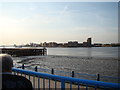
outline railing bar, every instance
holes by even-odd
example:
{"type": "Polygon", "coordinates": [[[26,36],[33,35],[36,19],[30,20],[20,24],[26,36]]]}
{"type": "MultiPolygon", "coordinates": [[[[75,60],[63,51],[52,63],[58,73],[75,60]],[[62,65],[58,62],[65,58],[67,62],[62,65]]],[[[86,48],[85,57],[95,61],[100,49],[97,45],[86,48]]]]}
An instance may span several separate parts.
{"type": "Polygon", "coordinates": [[[72,90],[72,82],[70,82],[70,90],[72,90]]]}
{"type": "Polygon", "coordinates": [[[33,76],[33,86],[35,89],[35,76],[33,76]]]}
{"type": "Polygon", "coordinates": [[[80,90],[80,84],[78,84],[78,90],[80,90]]]}
{"type": "Polygon", "coordinates": [[[45,90],[45,78],[43,78],[43,90],[45,90]]]}
{"type": "Polygon", "coordinates": [[[55,90],[57,89],[56,84],[57,86],[57,81],[55,79],[55,90]]]}
{"type": "Polygon", "coordinates": [[[29,81],[30,79],[30,74],[29,76],[29,81]]]}
{"type": "Polygon", "coordinates": [[[40,90],[40,77],[38,77],[38,90],[40,90]]]}
{"type": "Polygon", "coordinates": [[[61,81],[61,90],[65,90],[65,81],[61,81]]]}
{"type": "Polygon", "coordinates": [[[96,87],[95,85],[94,90],[97,90],[97,86],[96,87]]]}
{"type": "Polygon", "coordinates": [[[49,80],[49,90],[50,90],[50,78],[49,80]]]}
{"type": "Polygon", "coordinates": [[[96,75],[90,74],[85,74],[81,73],[77,73],[75,74],[81,75],[92,76],[96,77],[96,75]]]}
{"type": "MultiPolygon", "coordinates": [[[[120,77],[116,77],[108,76],[101,76],[101,78],[108,78],[115,79],[119,79],[120,77]]],[[[75,74],[82,75],[95,76],[96,78],[96,75],[90,74],[77,73],[75,74]]],[[[56,70],[55,72],[60,72],[69,73],[71,72],[60,71],[56,70]]],[[[49,70],[50,72],[50,69],[49,69],[37,68],[39,69],[43,69],[45,72],[45,70],[49,70]]],[[[25,67],[27,67],[34,68],[29,66],[24,66],[25,67]]],[[[18,68],[19,68],[19,67],[18,66],[18,68]]]]}
{"type": "Polygon", "coordinates": [[[62,71],[56,70],[54,71],[56,72],[65,73],[69,74],[67,73],[71,74],[71,72],[62,71]]]}
{"type": "Polygon", "coordinates": [[[101,78],[107,78],[116,79],[120,79],[120,77],[116,77],[108,76],[101,76],[101,78]]]}
{"type": "Polygon", "coordinates": [[[88,90],[88,85],[86,85],[86,90],[88,90]]]}

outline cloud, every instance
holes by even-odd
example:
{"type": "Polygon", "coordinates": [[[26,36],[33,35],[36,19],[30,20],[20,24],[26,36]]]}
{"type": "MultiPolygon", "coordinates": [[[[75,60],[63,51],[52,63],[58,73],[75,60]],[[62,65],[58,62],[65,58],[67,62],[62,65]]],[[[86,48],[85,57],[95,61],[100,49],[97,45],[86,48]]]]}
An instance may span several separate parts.
{"type": "Polygon", "coordinates": [[[6,15],[0,15],[0,36],[2,36],[6,42],[17,42],[17,43],[33,41],[47,41],[51,40],[60,41],[77,40],[81,42],[82,42],[88,38],[89,36],[93,37],[93,39],[96,43],[97,41],[104,42],[116,42],[117,40],[117,30],[119,30],[115,28],[115,25],[111,25],[115,22],[113,19],[114,18],[107,17],[105,17],[109,15],[94,12],[88,11],[90,12],[87,12],[83,10],[71,8],[70,5],[66,4],[67,5],[62,6],[62,11],[60,7],[60,9],[53,9],[55,10],[48,9],[47,11],[43,11],[46,9],[39,8],[34,6],[29,7],[23,11],[20,9],[18,10],[19,13],[14,15],[15,12],[13,11],[11,15],[9,11],[8,14],[4,13],[5,12],[1,13],[6,15]],[[19,10],[20,10],[22,11],[20,13],[19,10]],[[7,34],[7,38],[6,36],[7,34]]]}
{"type": "Polygon", "coordinates": [[[64,8],[60,13],[60,15],[63,15],[66,11],[67,13],[68,7],[67,3],[64,7],[64,8]]]}
{"type": "Polygon", "coordinates": [[[34,11],[36,8],[37,7],[30,7],[29,10],[34,11]]]}

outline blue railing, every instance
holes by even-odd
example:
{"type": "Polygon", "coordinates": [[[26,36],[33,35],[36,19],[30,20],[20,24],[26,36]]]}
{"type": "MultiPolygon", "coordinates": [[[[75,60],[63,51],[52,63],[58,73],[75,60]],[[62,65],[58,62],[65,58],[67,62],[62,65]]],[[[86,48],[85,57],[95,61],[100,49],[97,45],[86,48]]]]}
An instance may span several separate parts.
{"type": "Polygon", "coordinates": [[[25,66],[24,64],[22,65],[17,66],[17,68],[20,68],[29,70],[36,71],[44,73],[52,74],[56,75],[65,76],[79,78],[84,79],[95,80],[99,81],[108,82],[117,83],[118,81],[119,79],[120,81],[120,77],[106,76],[104,76],[100,74],[95,74],[97,75],[93,74],[88,74],[78,73],[73,71],[69,71],[65,72],[67,71],[62,71],[51,68],[53,69],[50,69],[42,68],[35,66],[31,67],[33,66],[25,66]]]}
{"type": "Polygon", "coordinates": [[[93,89],[96,90],[97,88],[104,89],[110,89],[119,90],[120,88],[120,84],[115,83],[111,83],[99,81],[90,80],[82,79],[75,78],[62,76],[49,74],[45,73],[36,72],[32,71],[26,70],[15,68],[12,69],[12,70],[14,74],[24,76],[29,79],[32,83],[34,88],[39,88],[37,89],[44,88],[53,88],[58,89],[56,88],[61,88],[61,90],[65,90],[65,88],[70,88],[70,90],[72,90],[74,88],[78,88],[78,90],[82,88],[85,88],[86,90],[91,89],[89,90],[93,89]]]}

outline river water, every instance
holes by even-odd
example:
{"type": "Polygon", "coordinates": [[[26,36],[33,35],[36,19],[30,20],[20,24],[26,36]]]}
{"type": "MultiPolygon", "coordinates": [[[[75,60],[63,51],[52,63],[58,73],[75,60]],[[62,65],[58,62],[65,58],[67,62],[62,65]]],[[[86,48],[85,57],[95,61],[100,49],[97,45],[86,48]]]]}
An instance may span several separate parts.
{"type": "Polygon", "coordinates": [[[47,48],[48,52],[48,55],[60,55],[75,56],[81,56],[84,57],[82,56],[89,57],[107,57],[118,58],[118,47],[99,47],[85,48],[87,47],[83,48],[84,47],[80,48],[47,48]]]}
{"type": "MultiPolygon", "coordinates": [[[[33,71],[35,66],[38,66],[40,72],[42,72],[51,73],[51,69],[54,68],[56,72],[55,73],[55,74],[60,75],[71,76],[71,71],[75,71],[75,73],[87,74],[93,75],[97,75],[98,73],[102,76],[107,76],[118,77],[118,47],[94,47],[90,48],[47,48],[47,55],[45,56],[27,56],[17,57],[13,57],[14,61],[14,66],[17,67],[23,65],[21,64],[25,64],[27,66],[31,66],[28,68],[26,69],[31,69],[30,67],[33,67],[33,69],[32,69],[33,71]],[[64,71],[63,73],[57,71],[64,71]]],[[[96,77],[94,77],[86,78],[88,77],[84,75],[84,77],[77,74],[75,76],[75,77],[80,78],[96,80],[96,77]]],[[[110,80],[110,82],[117,82],[117,79],[113,79],[108,78],[108,79],[103,81],[107,81],[110,80]]]]}

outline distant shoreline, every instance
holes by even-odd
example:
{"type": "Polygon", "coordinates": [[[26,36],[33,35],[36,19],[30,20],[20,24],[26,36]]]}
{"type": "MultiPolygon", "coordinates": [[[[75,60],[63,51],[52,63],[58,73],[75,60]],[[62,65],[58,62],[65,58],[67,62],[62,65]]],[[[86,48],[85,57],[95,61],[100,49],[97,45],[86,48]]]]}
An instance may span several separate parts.
{"type": "Polygon", "coordinates": [[[120,47],[120,46],[97,46],[85,47],[31,47],[27,46],[29,47],[25,46],[20,46],[22,47],[16,46],[17,47],[11,46],[0,46],[0,48],[86,48],[99,47],[120,47]]]}

